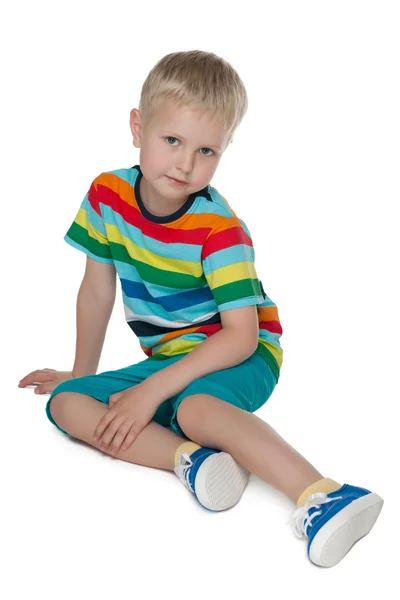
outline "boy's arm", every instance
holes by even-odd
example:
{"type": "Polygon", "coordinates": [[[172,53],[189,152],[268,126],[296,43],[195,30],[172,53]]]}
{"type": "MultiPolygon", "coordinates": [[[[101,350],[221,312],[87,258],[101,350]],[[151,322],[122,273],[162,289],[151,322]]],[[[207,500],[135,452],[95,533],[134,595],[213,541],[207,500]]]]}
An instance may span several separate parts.
{"type": "Polygon", "coordinates": [[[257,306],[254,305],[220,312],[221,317],[222,329],[201,343],[192,351],[175,363],[150,376],[146,381],[148,385],[154,388],[157,399],[161,402],[180,392],[194,380],[216,371],[236,366],[244,361],[254,353],[258,345],[259,327],[257,306]]]}
{"type": "Polygon", "coordinates": [[[74,365],[72,371],[59,371],[51,369],[36,370],[25,376],[19,383],[20,388],[30,385],[37,385],[35,393],[41,394],[51,392],[60,383],[68,379],[96,373],[102,349],[107,328],[115,300],[116,284],[116,273],[114,265],[100,262],[87,257],[86,270],[78,294],[76,312],[77,317],[76,328],[76,347],[74,365]]]}
{"type": "Polygon", "coordinates": [[[87,257],[85,274],[78,293],[76,314],[77,318],[75,359],[72,373],[74,377],[78,377],[96,373],[104,342],[106,331],[115,301],[116,289],[116,271],[114,265],[99,262],[87,257]]]}

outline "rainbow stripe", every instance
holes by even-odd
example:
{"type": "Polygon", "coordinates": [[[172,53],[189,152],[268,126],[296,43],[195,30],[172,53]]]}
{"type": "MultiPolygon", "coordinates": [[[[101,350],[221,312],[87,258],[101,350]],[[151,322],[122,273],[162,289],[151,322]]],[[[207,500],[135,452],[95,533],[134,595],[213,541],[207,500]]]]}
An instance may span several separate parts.
{"type": "Polygon", "coordinates": [[[257,351],[270,366],[278,380],[283,354],[279,341],[282,333],[277,307],[265,293],[255,270],[253,245],[247,225],[236,216],[226,200],[211,185],[191,195],[178,212],[165,217],[156,217],[146,210],[140,196],[140,182],[142,175],[139,165],[131,168],[102,173],[93,181],[65,238],[67,242],[97,261],[114,264],[121,282],[126,319],[139,341],[146,356],[153,359],[164,359],[190,352],[199,344],[222,328],[220,317],[221,311],[257,304],[259,319],[259,340],[257,351]]]}

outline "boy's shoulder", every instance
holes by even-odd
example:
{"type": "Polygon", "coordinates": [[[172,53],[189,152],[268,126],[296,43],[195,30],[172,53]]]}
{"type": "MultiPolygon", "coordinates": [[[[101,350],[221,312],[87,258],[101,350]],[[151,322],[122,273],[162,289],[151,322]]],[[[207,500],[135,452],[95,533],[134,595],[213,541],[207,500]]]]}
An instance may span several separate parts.
{"type": "Polygon", "coordinates": [[[209,184],[207,187],[209,196],[213,204],[214,210],[216,214],[222,217],[237,218],[236,214],[233,210],[228,201],[217,189],[209,184]]]}
{"type": "Polygon", "coordinates": [[[136,167],[128,167],[101,172],[93,181],[92,185],[96,186],[100,185],[106,187],[114,188],[122,182],[134,186],[136,180],[138,176],[139,172],[136,167]]]}
{"type": "MultiPolygon", "coordinates": [[[[212,201],[212,211],[216,218],[213,227],[215,229],[223,229],[233,227],[243,228],[246,234],[250,237],[250,232],[246,223],[241,217],[237,215],[228,201],[217,189],[209,184],[208,187],[209,196],[212,201]]],[[[204,210],[209,212],[209,207],[205,206],[204,210]]]]}

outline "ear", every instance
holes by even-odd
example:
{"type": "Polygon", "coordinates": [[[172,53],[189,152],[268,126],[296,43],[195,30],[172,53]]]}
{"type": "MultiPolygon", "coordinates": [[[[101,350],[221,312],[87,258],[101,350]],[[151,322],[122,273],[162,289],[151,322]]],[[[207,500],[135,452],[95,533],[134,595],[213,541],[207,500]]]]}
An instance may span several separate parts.
{"type": "Polygon", "coordinates": [[[136,109],[132,109],[130,115],[130,126],[133,137],[133,144],[136,148],[140,148],[141,136],[141,131],[142,127],[140,110],[136,109]]]}

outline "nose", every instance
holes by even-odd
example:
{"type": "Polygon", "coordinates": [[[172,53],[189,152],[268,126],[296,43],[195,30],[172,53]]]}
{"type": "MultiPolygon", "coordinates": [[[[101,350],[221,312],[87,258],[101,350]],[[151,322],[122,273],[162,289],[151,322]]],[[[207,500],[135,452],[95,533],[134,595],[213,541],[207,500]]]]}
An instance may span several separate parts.
{"type": "Polygon", "coordinates": [[[193,155],[190,151],[186,151],[182,150],[182,151],[177,157],[176,165],[177,169],[178,169],[184,173],[187,174],[191,172],[193,168],[193,163],[194,159],[193,155]]]}

